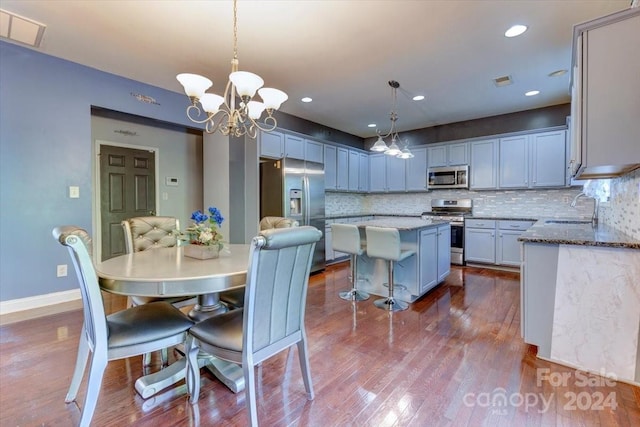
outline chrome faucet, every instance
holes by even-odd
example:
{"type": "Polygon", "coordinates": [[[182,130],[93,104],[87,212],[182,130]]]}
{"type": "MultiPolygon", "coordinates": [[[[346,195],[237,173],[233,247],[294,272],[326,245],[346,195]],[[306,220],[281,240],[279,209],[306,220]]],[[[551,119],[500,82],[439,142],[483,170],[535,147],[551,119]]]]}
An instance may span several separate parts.
{"type": "Polygon", "coordinates": [[[571,203],[570,206],[574,208],[576,207],[577,201],[580,197],[592,198],[594,201],[594,210],[592,216],[592,226],[596,227],[598,223],[599,198],[588,196],[583,192],[579,192],[581,193],[577,194],[571,203]]]}

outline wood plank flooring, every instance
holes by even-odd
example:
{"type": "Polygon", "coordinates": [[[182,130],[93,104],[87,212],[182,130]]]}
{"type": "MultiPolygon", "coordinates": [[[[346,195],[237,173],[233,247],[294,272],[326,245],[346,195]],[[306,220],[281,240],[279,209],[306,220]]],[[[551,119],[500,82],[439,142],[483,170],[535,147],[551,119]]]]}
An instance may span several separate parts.
{"type": "MultiPolygon", "coordinates": [[[[306,318],[312,374],[316,397],[312,402],[306,399],[295,349],[266,360],[258,369],[258,414],[262,426],[640,426],[640,388],[619,382],[611,386],[598,383],[601,377],[583,374],[592,381],[585,385],[577,371],[535,358],[535,347],[524,344],[520,336],[519,274],[465,267],[454,267],[449,278],[405,311],[391,314],[373,307],[373,298],[354,304],[337,298],[338,291],[348,289],[348,266],[344,262],[311,277],[306,318]],[[564,374],[567,381],[552,382],[564,374]]],[[[80,311],[76,310],[0,326],[0,426],[77,426],[86,388],[86,378],[80,390],[78,404],[63,403],[74,365],[82,319],[80,311]]],[[[143,373],[141,356],[108,363],[92,426],[175,426],[248,425],[244,393],[234,394],[203,369],[199,404],[188,404],[184,382],[144,401],[134,390],[135,379],[143,373]]],[[[125,298],[104,294],[108,311],[124,308],[125,298]]],[[[152,371],[159,369],[159,358],[155,355],[152,371]]]]}

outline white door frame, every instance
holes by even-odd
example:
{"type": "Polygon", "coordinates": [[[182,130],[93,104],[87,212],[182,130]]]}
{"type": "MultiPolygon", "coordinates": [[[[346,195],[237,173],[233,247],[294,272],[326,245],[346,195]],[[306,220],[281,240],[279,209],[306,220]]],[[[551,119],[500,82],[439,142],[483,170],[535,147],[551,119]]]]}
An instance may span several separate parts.
{"type": "Polygon", "coordinates": [[[100,262],[101,258],[101,213],[100,209],[101,195],[101,191],[99,183],[100,171],[100,158],[101,146],[106,145],[132,149],[149,151],[154,153],[155,163],[155,208],[155,212],[159,212],[159,200],[158,196],[159,182],[159,148],[157,147],[138,145],[95,139],[93,146],[93,157],[92,186],[93,190],[92,207],[92,221],[93,251],[93,255],[94,262],[100,262]]]}

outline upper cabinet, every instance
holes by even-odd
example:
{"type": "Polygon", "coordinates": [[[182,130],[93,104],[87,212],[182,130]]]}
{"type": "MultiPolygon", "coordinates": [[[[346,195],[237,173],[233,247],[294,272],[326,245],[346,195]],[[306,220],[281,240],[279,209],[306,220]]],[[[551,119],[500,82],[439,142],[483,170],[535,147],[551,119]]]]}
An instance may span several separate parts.
{"type": "Polygon", "coordinates": [[[337,190],[337,148],[332,145],[326,145],[324,148],[324,160],[325,182],[325,190],[337,190]]]}
{"type": "Polygon", "coordinates": [[[305,160],[320,163],[324,163],[324,144],[314,141],[309,140],[305,140],[305,160]]]}
{"type": "Polygon", "coordinates": [[[284,157],[284,134],[276,131],[270,132],[259,132],[259,149],[260,157],[264,157],[268,158],[279,159],[284,157]]]}
{"type": "Polygon", "coordinates": [[[427,191],[427,148],[417,148],[412,150],[414,157],[406,160],[406,191],[427,191]]]}
{"type": "Polygon", "coordinates": [[[482,189],[497,189],[498,163],[498,157],[499,139],[491,139],[489,140],[472,141],[470,144],[470,188],[475,190],[482,189]]]}
{"type": "Polygon", "coordinates": [[[349,150],[345,148],[338,147],[337,150],[336,177],[336,190],[340,190],[345,191],[349,190],[349,175],[348,171],[349,163],[349,150]]]}
{"type": "Polygon", "coordinates": [[[406,160],[382,154],[369,155],[369,192],[402,192],[406,190],[405,176],[406,174],[406,160]]]}
{"type": "Polygon", "coordinates": [[[640,56],[637,51],[640,38],[640,8],[630,8],[574,27],[572,95],[571,146],[569,167],[575,176],[581,179],[614,177],[622,175],[640,166],[640,78],[640,56]]]}
{"type": "Polygon", "coordinates": [[[566,131],[558,131],[544,132],[499,139],[499,157],[498,180],[499,188],[527,188],[550,187],[561,187],[566,185],[565,173],[566,131]]]}
{"type": "Polygon", "coordinates": [[[296,159],[303,160],[305,159],[305,140],[301,137],[289,134],[285,134],[285,151],[283,157],[296,159]]]}
{"type": "Polygon", "coordinates": [[[469,150],[467,141],[460,143],[432,144],[434,145],[428,147],[428,166],[431,167],[447,166],[464,165],[469,164],[469,150]]]}

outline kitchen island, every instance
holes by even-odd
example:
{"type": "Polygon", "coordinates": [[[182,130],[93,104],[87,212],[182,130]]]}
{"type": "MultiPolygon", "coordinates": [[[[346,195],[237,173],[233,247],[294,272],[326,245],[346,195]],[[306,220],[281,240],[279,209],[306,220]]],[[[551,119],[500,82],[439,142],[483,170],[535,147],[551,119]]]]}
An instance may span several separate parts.
{"type": "MultiPolygon", "coordinates": [[[[395,264],[394,269],[395,286],[394,295],[399,300],[411,303],[440,283],[449,275],[450,271],[451,232],[449,223],[444,221],[435,221],[416,218],[400,217],[396,218],[385,218],[353,223],[359,227],[361,239],[366,242],[365,227],[370,226],[392,228],[398,229],[400,236],[402,248],[415,251],[415,255],[395,264]]],[[[388,280],[387,261],[380,259],[367,257],[366,253],[358,258],[358,288],[363,291],[384,297],[388,296],[388,289],[385,285],[388,280]]]]}
{"type": "Polygon", "coordinates": [[[593,227],[590,221],[542,219],[519,237],[522,247],[521,290],[521,325],[524,342],[538,346],[538,357],[579,369],[637,384],[640,383],[640,241],[603,225],[593,227]]]}

